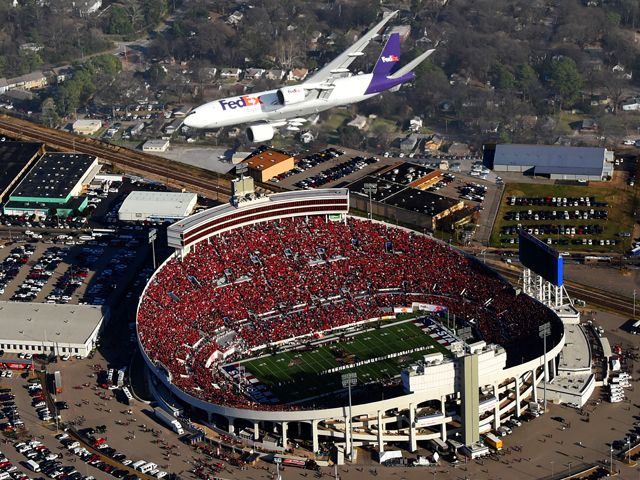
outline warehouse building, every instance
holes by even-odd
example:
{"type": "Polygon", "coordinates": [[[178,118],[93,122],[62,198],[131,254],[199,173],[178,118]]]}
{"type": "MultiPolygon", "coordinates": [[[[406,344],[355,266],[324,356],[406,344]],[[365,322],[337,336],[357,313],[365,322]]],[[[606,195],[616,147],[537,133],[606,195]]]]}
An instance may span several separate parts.
{"type": "Polygon", "coordinates": [[[6,141],[0,143],[0,204],[8,199],[9,193],[24,177],[28,171],[36,161],[44,152],[44,145],[37,143],[33,143],[6,141]]]}
{"type": "Polygon", "coordinates": [[[88,119],[82,119],[74,121],[72,128],[74,133],[85,135],[92,135],[98,132],[102,127],[102,123],[100,120],[88,119]]]}
{"type": "Polygon", "coordinates": [[[100,168],[97,158],[91,155],[68,153],[46,153],[37,162],[32,169],[9,195],[9,201],[3,205],[3,212],[8,215],[35,215],[40,217],[52,214],[63,216],[68,216],[84,210],[88,203],[88,198],[80,196],[85,186],[89,184],[98,172],[100,168]]]}
{"type": "Polygon", "coordinates": [[[147,191],[133,191],[127,197],[122,204],[118,212],[119,221],[176,221],[186,217],[192,213],[197,203],[197,194],[193,193],[167,192],[147,191]]]}
{"type": "Polygon", "coordinates": [[[610,179],[613,173],[613,166],[614,156],[612,151],[598,147],[576,147],[545,145],[504,144],[496,146],[493,158],[493,171],[498,172],[515,172],[535,176],[543,176],[556,180],[567,180],[598,181],[610,179]]]}
{"type": "Polygon", "coordinates": [[[0,333],[0,348],[6,352],[29,353],[52,353],[56,355],[78,355],[85,357],[95,348],[101,328],[108,320],[109,309],[104,306],[31,303],[1,301],[0,306],[0,316],[3,320],[3,327],[0,333]]]}
{"type": "Polygon", "coordinates": [[[248,166],[249,173],[256,181],[265,182],[276,176],[294,169],[294,157],[286,153],[271,149],[267,149],[249,157],[245,161],[248,166]]]}
{"type": "Polygon", "coordinates": [[[368,175],[346,186],[350,192],[350,200],[352,208],[365,212],[371,211],[373,215],[396,220],[404,223],[422,227],[432,231],[442,226],[444,220],[456,212],[462,212],[466,205],[461,200],[447,197],[421,189],[420,178],[424,175],[427,179],[431,178],[432,172],[427,168],[419,166],[411,170],[412,164],[405,164],[390,171],[386,170],[376,176],[368,175]],[[366,186],[376,185],[375,192],[372,192],[370,198],[366,186]],[[403,175],[405,171],[413,174],[409,176],[403,175]]]}

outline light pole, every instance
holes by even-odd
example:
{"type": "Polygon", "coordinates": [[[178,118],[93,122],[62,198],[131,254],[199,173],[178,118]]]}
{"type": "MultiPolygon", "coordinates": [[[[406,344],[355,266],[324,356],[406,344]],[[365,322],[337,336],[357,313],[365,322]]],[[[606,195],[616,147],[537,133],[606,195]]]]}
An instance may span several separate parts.
{"type": "Polygon", "coordinates": [[[154,228],[149,230],[148,235],[148,243],[150,243],[152,247],[153,269],[156,270],[156,266],[155,245],[155,241],[157,237],[157,229],[154,228]]]}
{"type": "Polygon", "coordinates": [[[349,414],[348,438],[347,436],[347,432],[345,429],[345,447],[349,449],[349,460],[353,462],[353,445],[352,422],[352,406],[351,387],[357,385],[357,372],[350,372],[342,375],[342,386],[348,388],[349,414]],[[349,442],[347,445],[347,438],[349,442]]]}
{"type": "Polygon", "coordinates": [[[363,192],[367,193],[369,197],[369,210],[368,215],[369,219],[372,219],[372,194],[378,193],[377,192],[377,184],[375,183],[365,183],[363,186],[363,192]]]}
{"type": "Polygon", "coordinates": [[[610,474],[613,474],[613,466],[612,459],[613,447],[611,444],[610,449],[610,474]]]}
{"type": "Polygon", "coordinates": [[[553,479],[554,473],[554,461],[550,461],[551,469],[551,476],[553,479]]]}
{"type": "Polygon", "coordinates": [[[544,411],[546,414],[547,406],[547,390],[548,372],[547,355],[546,340],[551,331],[551,324],[548,322],[539,327],[539,337],[543,338],[544,360],[544,370],[543,368],[544,376],[544,411]]]}
{"type": "Polygon", "coordinates": [[[634,289],[633,292],[633,317],[635,320],[636,314],[636,289],[634,289]]]}

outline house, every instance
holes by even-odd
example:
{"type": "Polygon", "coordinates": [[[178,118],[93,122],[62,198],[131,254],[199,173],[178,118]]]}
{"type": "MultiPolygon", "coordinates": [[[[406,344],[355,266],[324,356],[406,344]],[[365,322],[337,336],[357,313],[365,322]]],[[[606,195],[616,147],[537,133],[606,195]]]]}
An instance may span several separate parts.
{"type": "Polygon", "coordinates": [[[243,17],[243,13],[237,10],[230,15],[229,15],[225,21],[227,24],[232,26],[236,26],[242,21],[243,17]]]}
{"type": "Polygon", "coordinates": [[[640,110],[640,99],[636,98],[635,98],[624,101],[626,102],[622,104],[622,110],[625,111],[636,111],[640,110]]]}
{"type": "Polygon", "coordinates": [[[20,88],[29,90],[30,89],[42,88],[47,85],[47,78],[42,71],[35,71],[21,76],[8,79],[0,78],[0,93],[3,93],[9,90],[20,88]]]}
{"type": "Polygon", "coordinates": [[[417,116],[416,116],[409,121],[409,130],[416,132],[420,130],[423,126],[423,122],[421,118],[417,116]]]}
{"type": "Polygon", "coordinates": [[[400,36],[401,43],[408,39],[411,33],[411,26],[407,24],[402,25],[397,25],[388,27],[383,34],[383,38],[386,43],[391,34],[398,33],[400,36]]]}
{"type": "Polygon", "coordinates": [[[305,79],[308,73],[308,69],[304,68],[293,68],[289,73],[287,79],[290,81],[301,81],[305,79]]]}
{"type": "Polygon", "coordinates": [[[300,134],[300,140],[305,144],[311,143],[314,139],[314,137],[312,133],[308,131],[306,131],[300,134]]]}
{"type": "Polygon", "coordinates": [[[250,79],[257,80],[262,78],[266,71],[265,69],[257,68],[249,68],[245,70],[245,76],[244,74],[245,79],[250,79]]]}
{"type": "Polygon", "coordinates": [[[365,128],[367,124],[367,118],[361,115],[357,115],[355,119],[351,120],[347,125],[358,129],[361,130],[365,129],[365,128]]]}
{"type": "Polygon", "coordinates": [[[609,105],[611,100],[607,95],[601,94],[592,94],[590,100],[590,105],[593,106],[605,106],[609,105]]]}
{"type": "Polygon", "coordinates": [[[183,105],[181,105],[173,110],[173,116],[176,118],[183,118],[190,112],[191,108],[191,107],[183,105]]]}
{"type": "Polygon", "coordinates": [[[29,51],[36,52],[40,51],[44,49],[43,45],[36,43],[31,42],[27,43],[24,43],[19,46],[20,51],[29,51]]]}
{"type": "Polygon", "coordinates": [[[56,67],[51,69],[49,73],[49,77],[51,81],[51,83],[58,84],[62,83],[67,80],[71,78],[73,74],[73,68],[66,66],[62,67],[56,67]]]}
{"type": "Polygon", "coordinates": [[[78,1],[74,2],[74,5],[77,9],[81,17],[91,15],[96,12],[101,8],[102,4],[102,0],[84,0],[78,1]]]}
{"type": "Polygon", "coordinates": [[[279,69],[271,69],[266,72],[266,78],[269,80],[282,81],[282,80],[286,74],[287,73],[283,70],[279,69]]]}
{"type": "Polygon", "coordinates": [[[400,150],[405,153],[409,153],[413,151],[417,145],[419,140],[417,136],[412,134],[405,138],[400,141],[400,150]]]}
{"type": "Polygon", "coordinates": [[[582,120],[580,124],[580,129],[579,127],[580,132],[597,132],[599,128],[599,126],[594,118],[587,118],[582,120]]]}
{"type": "Polygon", "coordinates": [[[430,151],[435,151],[439,150],[442,146],[443,142],[443,138],[438,135],[434,134],[425,144],[425,148],[430,151]]]}
{"type": "Polygon", "coordinates": [[[239,79],[241,74],[242,74],[242,70],[239,68],[223,68],[220,73],[220,77],[224,79],[233,79],[237,80],[239,79]]]}

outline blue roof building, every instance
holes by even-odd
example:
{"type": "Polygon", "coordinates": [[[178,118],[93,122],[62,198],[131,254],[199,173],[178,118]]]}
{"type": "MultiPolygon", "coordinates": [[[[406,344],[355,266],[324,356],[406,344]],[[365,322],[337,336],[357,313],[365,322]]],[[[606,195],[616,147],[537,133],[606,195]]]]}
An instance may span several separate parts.
{"type": "Polygon", "coordinates": [[[497,172],[517,172],[529,175],[540,176],[545,176],[552,179],[567,180],[581,180],[600,181],[611,177],[613,173],[613,152],[601,147],[578,147],[539,145],[509,144],[496,145],[493,168],[497,172]]]}

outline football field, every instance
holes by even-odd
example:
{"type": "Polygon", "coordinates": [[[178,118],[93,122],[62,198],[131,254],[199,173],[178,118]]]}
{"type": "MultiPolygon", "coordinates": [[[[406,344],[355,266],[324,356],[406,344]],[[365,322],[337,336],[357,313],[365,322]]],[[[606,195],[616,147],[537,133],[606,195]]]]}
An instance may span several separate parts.
{"type": "Polygon", "coordinates": [[[330,343],[305,351],[285,352],[242,362],[247,372],[252,374],[274,394],[282,402],[290,402],[329,393],[341,389],[341,375],[350,372],[357,372],[359,384],[382,381],[398,376],[403,368],[422,358],[425,354],[440,351],[447,354],[447,350],[412,322],[403,322],[363,332],[338,343],[330,343]],[[351,365],[358,362],[384,356],[415,348],[419,350],[401,356],[386,358],[362,365],[348,367],[337,372],[323,373],[332,368],[351,365]]]}

